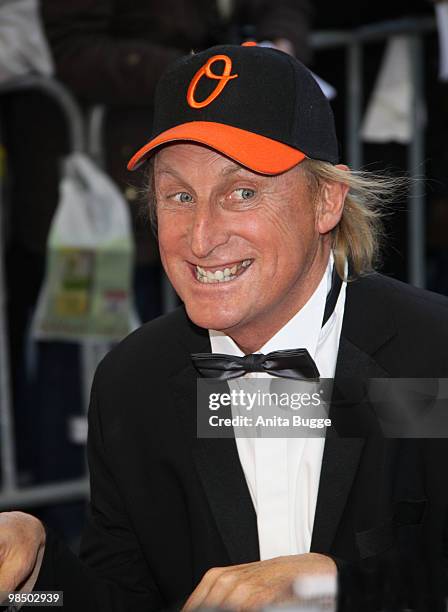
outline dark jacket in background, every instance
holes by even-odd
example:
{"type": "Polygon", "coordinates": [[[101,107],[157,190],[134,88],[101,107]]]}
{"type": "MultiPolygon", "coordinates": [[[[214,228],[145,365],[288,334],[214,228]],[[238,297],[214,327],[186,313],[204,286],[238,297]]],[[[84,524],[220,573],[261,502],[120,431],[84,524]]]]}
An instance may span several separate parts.
{"type": "Polygon", "coordinates": [[[94,104],[143,106],[151,105],[156,82],[169,63],[190,50],[199,51],[218,43],[231,42],[240,43],[248,30],[257,40],[287,38],[293,43],[298,57],[305,61],[308,57],[307,37],[309,20],[309,0],[236,0],[230,18],[223,17],[218,10],[217,2],[212,0],[115,0],[68,0],[64,2],[57,0],[41,0],[41,7],[45,28],[57,65],[57,76],[83,100],[94,104]]]}

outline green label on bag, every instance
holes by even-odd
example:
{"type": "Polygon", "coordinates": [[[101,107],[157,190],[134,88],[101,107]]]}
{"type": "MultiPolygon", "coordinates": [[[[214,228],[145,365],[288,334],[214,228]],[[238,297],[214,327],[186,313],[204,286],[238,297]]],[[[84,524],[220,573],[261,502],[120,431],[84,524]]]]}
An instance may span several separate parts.
{"type": "Polygon", "coordinates": [[[95,264],[95,252],[86,250],[68,249],[59,250],[58,267],[60,283],[54,297],[55,301],[55,311],[58,316],[83,316],[88,315],[91,297],[95,264]]]}
{"type": "Polygon", "coordinates": [[[112,248],[97,249],[69,248],[65,247],[49,249],[46,298],[43,302],[38,321],[40,337],[49,337],[69,340],[92,337],[114,340],[120,339],[131,331],[130,322],[132,269],[132,251],[120,245],[113,244],[112,248]]]}

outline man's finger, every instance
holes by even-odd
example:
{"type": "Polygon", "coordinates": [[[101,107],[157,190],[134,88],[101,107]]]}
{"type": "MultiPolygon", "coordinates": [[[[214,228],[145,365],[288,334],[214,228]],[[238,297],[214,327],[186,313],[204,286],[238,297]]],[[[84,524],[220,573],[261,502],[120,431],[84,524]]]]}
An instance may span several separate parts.
{"type": "Polygon", "coordinates": [[[222,584],[219,589],[215,586],[213,590],[209,594],[204,602],[205,607],[219,607],[223,609],[235,610],[239,610],[248,608],[247,603],[250,600],[256,601],[256,596],[251,587],[247,582],[242,581],[226,584],[228,585],[222,584]]]}
{"type": "Polygon", "coordinates": [[[12,567],[10,562],[7,563],[8,567],[5,567],[5,561],[0,566],[0,593],[10,592],[16,589],[18,583],[18,579],[17,577],[19,574],[18,568],[12,567]]]}
{"type": "Polygon", "coordinates": [[[229,570],[221,573],[212,585],[201,602],[201,607],[217,607],[228,608],[232,606],[224,605],[236,590],[238,593],[238,602],[243,602],[248,593],[243,591],[247,585],[243,583],[238,583],[242,576],[238,576],[238,572],[231,568],[229,570]]]}
{"type": "Polygon", "coordinates": [[[199,583],[189,597],[184,605],[183,610],[184,612],[188,612],[197,608],[201,605],[213,584],[224,569],[225,568],[210,568],[204,575],[199,583]]]}
{"type": "Polygon", "coordinates": [[[194,610],[202,606],[218,606],[224,600],[235,581],[235,567],[223,568],[213,568],[207,571],[201,581],[185,603],[183,610],[187,612],[194,610]]]}

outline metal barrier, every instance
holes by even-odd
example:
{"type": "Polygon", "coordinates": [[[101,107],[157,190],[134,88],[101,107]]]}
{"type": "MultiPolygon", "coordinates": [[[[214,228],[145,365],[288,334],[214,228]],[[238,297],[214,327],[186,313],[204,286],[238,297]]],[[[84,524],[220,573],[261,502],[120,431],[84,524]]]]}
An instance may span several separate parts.
{"type": "Polygon", "coordinates": [[[346,138],[349,164],[352,169],[362,168],[362,144],[359,134],[361,123],[362,78],[363,64],[363,48],[366,44],[385,40],[394,35],[408,36],[411,57],[413,102],[412,106],[414,129],[413,138],[408,150],[408,173],[412,180],[409,193],[408,242],[407,258],[408,264],[408,281],[414,286],[425,287],[426,278],[425,261],[425,230],[424,215],[425,203],[424,184],[421,179],[424,167],[424,135],[425,131],[423,78],[424,74],[423,51],[423,37],[426,33],[436,31],[435,19],[431,17],[423,18],[407,18],[380,23],[350,31],[328,32],[316,32],[312,37],[312,45],[315,50],[325,50],[335,48],[346,48],[346,85],[347,89],[346,128],[346,138]]]}
{"type": "MultiPolygon", "coordinates": [[[[2,482],[2,488],[0,492],[0,509],[23,508],[48,503],[64,502],[74,499],[85,498],[89,492],[87,477],[60,483],[34,486],[18,489],[10,389],[10,377],[8,357],[8,344],[5,299],[5,285],[3,263],[3,257],[0,257],[0,293],[1,298],[0,309],[0,454],[2,482]]],[[[35,77],[26,77],[0,85],[0,94],[30,90],[43,92],[57,103],[65,115],[69,138],[69,149],[73,152],[85,151],[84,132],[84,119],[76,101],[67,89],[59,83],[50,79],[35,77]]],[[[1,244],[4,228],[0,217],[0,256],[4,253],[1,244]]],[[[0,201],[0,212],[4,209],[0,201]]]]}
{"type": "MultiPolygon", "coordinates": [[[[362,167],[362,144],[360,139],[363,55],[363,46],[374,41],[384,40],[393,35],[399,34],[409,36],[412,71],[414,135],[409,147],[408,170],[410,177],[421,179],[424,157],[424,126],[422,109],[424,102],[422,37],[435,29],[435,21],[431,18],[419,19],[406,19],[377,24],[352,31],[317,32],[312,35],[312,45],[315,50],[346,48],[347,125],[346,138],[349,164],[354,170],[362,167]]],[[[2,482],[0,493],[0,509],[25,508],[42,504],[63,502],[87,497],[89,492],[87,477],[55,484],[41,485],[19,489],[17,483],[10,390],[6,318],[5,311],[4,270],[0,259],[0,454],[2,482]]],[[[98,107],[93,109],[86,123],[75,99],[67,89],[56,81],[38,77],[27,77],[0,86],[0,94],[23,90],[39,90],[51,97],[60,106],[66,117],[71,151],[88,151],[98,164],[103,165],[102,137],[105,113],[104,108],[98,107]]],[[[425,244],[424,211],[425,200],[423,180],[411,181],[409,200],[408,252],[409,268],[409,281],[416,286],[425,286],[424,248],[425,244]]],[[[104,347],[97,345],[87,345],[83,352],[82,363],[86,401],[93,370],[104,351],[104,347]]],[[[168,312],[175,304],[175,293],[166,278],[163,289],[164,310],[168,312]]],[[[0,200],[0,256],[2,252],[2,208],[0,200]]]]}

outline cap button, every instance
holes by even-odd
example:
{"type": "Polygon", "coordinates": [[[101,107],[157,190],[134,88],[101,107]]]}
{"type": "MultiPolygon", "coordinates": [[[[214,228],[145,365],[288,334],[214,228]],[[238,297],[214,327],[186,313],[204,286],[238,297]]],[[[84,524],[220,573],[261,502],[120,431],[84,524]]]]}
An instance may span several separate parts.
{"type": "Polygon", "coordinates": [[[256,46],[257,46],[257,42],[255,41],[245,41],[247,42],[243,42],[241,46],[249,47],[256,46]]]}

